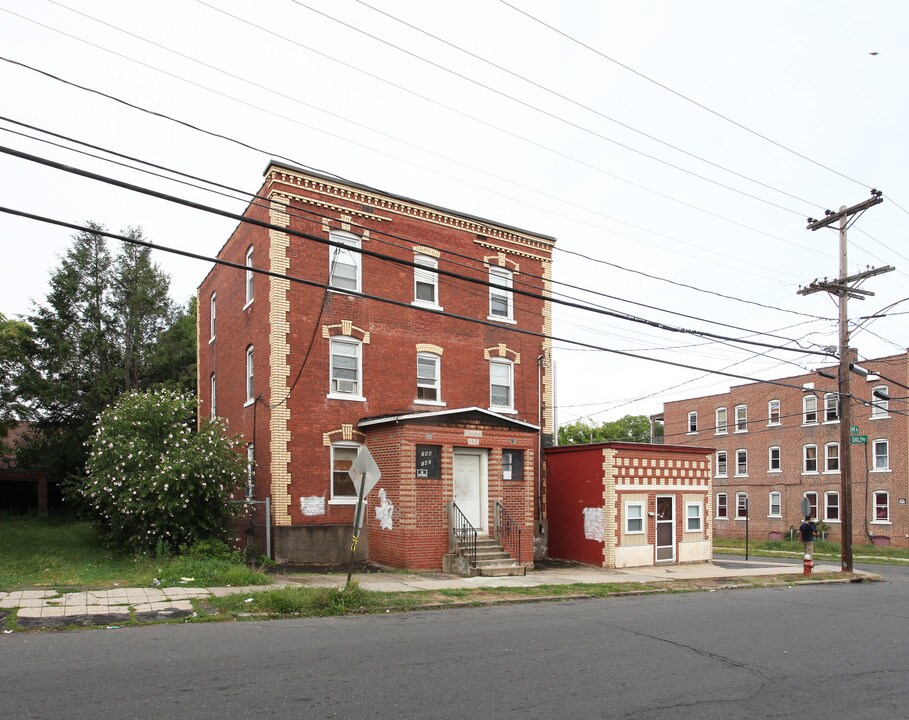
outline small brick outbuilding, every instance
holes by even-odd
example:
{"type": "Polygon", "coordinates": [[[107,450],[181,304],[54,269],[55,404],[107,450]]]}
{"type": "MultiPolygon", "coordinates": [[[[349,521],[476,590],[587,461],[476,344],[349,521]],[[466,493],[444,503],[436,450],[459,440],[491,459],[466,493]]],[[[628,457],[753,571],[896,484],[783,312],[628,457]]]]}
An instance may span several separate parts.
{"type": "Polygon", "coordinates": [[[569,560],[610,568],[634,567],[674,562],[706,562],[712,559],[711,448],[615,442],[593,444],[551,447],[544,450],[547,473],[546,505],[549,530],[548,551],[549,558],[569,560]]]}

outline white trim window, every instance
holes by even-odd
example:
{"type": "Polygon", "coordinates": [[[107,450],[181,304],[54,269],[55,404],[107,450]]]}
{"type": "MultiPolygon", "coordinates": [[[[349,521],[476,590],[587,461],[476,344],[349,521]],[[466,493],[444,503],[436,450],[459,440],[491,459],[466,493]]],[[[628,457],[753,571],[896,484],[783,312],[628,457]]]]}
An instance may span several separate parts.
{"type": "Polygon", "coordinates": [[[873,441],[873,462],[872,471],[882,472],[890,470],[889,461],[889,442],[885,439],[878,439],[873,441]]]}
{"type": "Polygon", "coordinates": [[[211,399],[210,406],[210,417],[214,419],[217,415],[217,392],[216,375],[213,371],[210,376],[210,395],[211,399]]]}
{"type": "Polygon", "coordinates": [[[255,496],[255,448],[253,443],[247,443],[247,471],[246,496],[247,499],[253,499],[255,496]]]}
{"type": "Polygon", "coordinates": [[[686,521],[685,532],[703,532],[703,504],[699,502],[690,502],[685,504],[686,521]]]}
{"type": "Polygon", "coordinates": [[[216,294],[214,291],[210,297],[210,343],[214,341],[216,336],[216,294]]]}
{"type": "Polygon", "coordinates": [[[416,358],[417,380],[417,390],[416,403],[441,404],[440,373],[441,358],[435,353],[418,353],[416,358]]]}
{"type": "Polygon", "coordinates": [[[513,274],[510,270],[499,267],[489,267],[489,319],[496,320],[513,320],[513,274]]]}
{"type": "Polygon", "coordinates": [[[438,260],[431,256],[416,254],[414,258],[415,265],[414,270],[414,304],[439,310],[438,279],[438,260]]]}
{"type": "Polygon", "coordinates": [[[728,477],[728,456],[726,451],[716,451],[716,477],[728,477]]]}
{"type": "Polygon", "coordinates": [[[624,504],[625,516],[625,526],[624,531],[626,535],[637,534],[645,534],[644,519],[644,502],[627,502],[624,504]]]}
{"type": "Polygon", "coordinates": [[[781,494],[778,490],[769,492],[768,505],[769,510],[768,517],[778,518],[782,516],[781,509],[781,494]]]}
{"type": "Polygon", "coordinates": [[[359,444],[348,442],[339,442],[331,445],[331,495],[330,502],[336,504],[352,504],[357,502],[358,497],[355,485],[348,472],[358,454],[359,444]]]}
{"type": "Polygon", "coordinates": [[[747,405],[739,405],[735,407],[735,432],[747,432],[747,405]]]}
{"type": "Polygon", "coordinates": [[[716,408],[715,415],[715,434],[726,434],[728,429],[727,422],[727,409],[724,407],[720,408],[716,408]]]}
{"type": "Polygon", "coordinates": [[[740,492],[736,494],[736,514],[735,518],[736,520],[748,518],[748,494],[745,492],[740,492]]]}
{"type": "Polygon", "coordinates": [[[804,493],[803,496],[808,499],[809,509],[809,516],[816,521],[818,517],[818,492],[809,491],[804,493]]]}
{"type": "Polygon", "coordinates": [[[735,477],[742,477],[748,475],[748,466],[747,449],[738,449],[736,452],[736,460],[735,477]]]}
{"type": "Polygon", "coordinates": [[[514,411],[513,389],[514,385],[513,370],[513,363],[505,359],[491,359],[489,367],[490,373],[490,410],[514,411]]]}
{"type": "Polygon", "coordinates": [[[808,474],[814,474],[818,472],[818,454],[816,445],[811,444],[803,446],[803,473],[808,474]]]}
{"type": "Polygon", "coordinates": [[[688,414],[688,434],[696,434],[698,431],[698,416],[696,411],[690,411],[688,414]]]}
{"type": "Polygon", "coordinates": [[[889,506],[889,492],[885,491],[873,491],[873,502],[874,506],[873,513],[874,519],[870,522],[875,523],[890,523],[889,506]]]}
{"type": "Polygon", "coordinates": [[[840,417],[839,402],[839,395],[836,393],[826,393],[824,396],[824,423],[832,423],[839,422],[840,417]]]}
{"type": "Polygon", "coordinates": [[[512,449],[504,449],[502,452],[502,466],[503,480],[511,480],[520,481],[524,479],[524,450],[512,449]]]}
{"type": "Polygon", "coordinates": [[[716,498],[716,519],[728,519],[728,498],[727,493],[717,493],[716,498]]]}
{"type": "Polygon", "coordinates": [[[840,462],[839,443],[835,442],[825,444],[825,468],[824,472],[829,473],[839,473],[840,469],[840,462]]]}
{"type": "Polygon", "coordinates": [[[768,447],[768,472],[775,473],[781,472],[781,448],[777,446],[768,447]]]}
{"type": "Polygon", "coordinates": [[[803,425],[813,424],[817,424],[818,420],[817,405],[817,397],[814,395],[805,395],[803,398],[803,425]]]}
{"type": "Polygon", "coordinates": [[[342,246],[329,246],[329,285],[332,289],[359,292],[361,288],[361,255],[359,251],[361,244],[361,239],[354,234],[342,231],[332,230],[329,236],[331,241],[338,243],[342,246]]]}
{"type": "Polygon", "coordinates": [[[775,399],[768,402],[768,425],[773,426],[781,424],[781,407],[780,400],[775,399]]]}
{"type": "Polygon", "coordinates": [[[254,348],[251,344],[246,350],[246,405],[253,404],[255,396],[254,381],[254,348]]]}
{"type": "Polygon", "coordinates": [[[872,388],[871,415],[871,419],[875,419],[889,417],[889,391],[887,385],[880,385],[872,388]],[[879,392],[883,397],[879,396],[879,392]]]}
{"type": "Polygon", "coordinates": [[[254,247],[250,246],[246,252],[245,261],[246,270],[245,273],[245,303],[244,307],[248,306],[254,301],[254,273],[252,269],[254,267],[253,260],[254,247]]]}
{"type": "Polygon", "coordinates": [[[328,397],[340,399],[353,399],[362,400],[362,364],[361,341],[345,336],[337,336],[330,339],[330,391],[328,397]]]}
{"type": "Polygon", "coordinates": [[[825,504],[824,502],[825,511],[824,520],[828,522],[840,522],[839,493],[835,491],[827,491],[825,494],[825,504]]]}

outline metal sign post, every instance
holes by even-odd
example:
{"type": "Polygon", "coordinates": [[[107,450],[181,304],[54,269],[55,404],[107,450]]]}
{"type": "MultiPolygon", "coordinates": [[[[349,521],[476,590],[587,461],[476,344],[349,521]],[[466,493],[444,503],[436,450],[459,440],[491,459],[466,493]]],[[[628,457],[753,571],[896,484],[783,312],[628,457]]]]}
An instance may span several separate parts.
{"type": "Polygon", "coordinates": [[[360,478],[358,496],[358,501],[355,515],[352,539],[350,553],[350,557],[346,585],[349,585],[351,580],[355,554],[359,540],[364,492],[366,485],[366,473],[362,473],[360,478]]]}
{"type": "Polygon", "coordinates": [[[370,452],[365,446],[360,446],[357,456],[348,472],[355,485],[358,486],[358,499],[355,515],[348,572],[346,584],[350,585],[355,555],[363,522],[363,503],[364,499],[377,483],[381,477],[381,473],[370,452]]]}

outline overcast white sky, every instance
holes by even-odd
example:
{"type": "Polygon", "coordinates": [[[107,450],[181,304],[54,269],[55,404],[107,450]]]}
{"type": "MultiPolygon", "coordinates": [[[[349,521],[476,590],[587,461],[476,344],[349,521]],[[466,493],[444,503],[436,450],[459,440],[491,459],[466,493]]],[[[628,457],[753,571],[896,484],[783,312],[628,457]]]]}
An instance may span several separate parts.
{"type": "MultiPolygon", "coordinates": [[[[890,264],[898,269],[864,284],[876,296],[850,305],[850,318],[873,314],[909,297],[909,175],[907,2],[636,2],[512,0],[468,0],[452,3],[400,0],[284,0],[159,0],[151,4],[97,0],[0,0],[0,56],[263,149],[264,153],[211,137],[0,60],[1,116],[248,191],[257,189],[271,154],[385,190],[557,237],[560,251],[553,267],[559,293],[675,326],[810,350],[836,344],[836,307],[828,295],[798,296],[798,286],[838,272],[836,232],[808,232],[804,218],[867,199],[871,186],[884,191],[885,202],[869,210],[850,231],[849,272],[890,264]]],[[[660,412],[663,401],[722,391],[738,381],[638,358],[653,358],[759,378],[795,375],[824,361],[812,355],[716,342],[557,306],[555,335],[637,355],[638,359],[556,343],[558,421],[660,412]]],[[[236,223],[0,154],[0,205],[76,223],[93,220],[113,231],[141,225],[150,240],[213,256],[236,223]]],[[[48,275],[72,232],[0,213],[0,235],[5,243],[0,313],[25,314],[46,295],[48,275]]],[[[11,130],[46,137],[2,119],[1,145],[241,213],[245,203],[182,186],[14,134],[11,130]]],[[[862,358],[900,352],[908,342],[909,301],[854,334],[862,358]]],[[[208,270],[208,264],[158,253],[155,260],[171,275],[173,299],[185,302],[208,270]]]]}

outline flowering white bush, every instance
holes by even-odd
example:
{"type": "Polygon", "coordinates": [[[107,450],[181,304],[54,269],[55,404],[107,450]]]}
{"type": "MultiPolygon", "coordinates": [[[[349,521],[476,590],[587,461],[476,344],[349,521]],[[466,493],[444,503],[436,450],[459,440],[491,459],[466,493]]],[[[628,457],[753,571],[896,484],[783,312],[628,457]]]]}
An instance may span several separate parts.
{"type": "Polygon", "coordinates": [[[195,401],[191,395],[171,390],[159,390],[145,393],[126,393],[99,416],[88,444],[90,453],[86,468],[87,477],[80,491],[85,508],[95,522],[103,541],[110,546],[147,553],[189,545],[208,538],[225,539],[229,536],[234,505],[230,501],[233,492],[241,486],[245,477],[245,460],[234,448],[237,439],[226,438],[221,421],[206,422],[197,432],[193,428],[195,401]]]}

